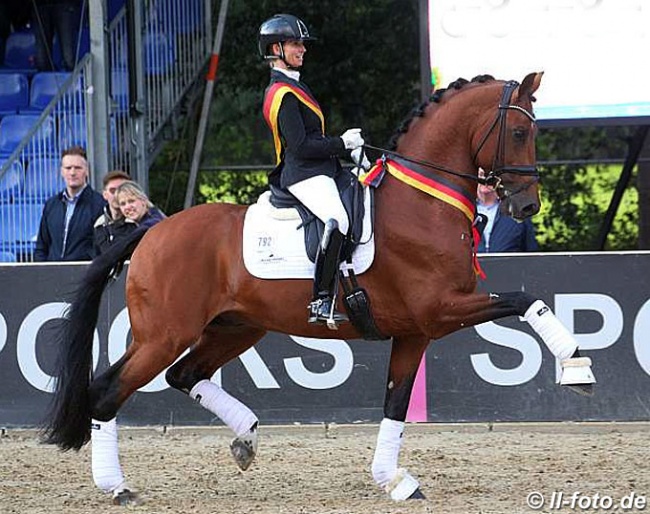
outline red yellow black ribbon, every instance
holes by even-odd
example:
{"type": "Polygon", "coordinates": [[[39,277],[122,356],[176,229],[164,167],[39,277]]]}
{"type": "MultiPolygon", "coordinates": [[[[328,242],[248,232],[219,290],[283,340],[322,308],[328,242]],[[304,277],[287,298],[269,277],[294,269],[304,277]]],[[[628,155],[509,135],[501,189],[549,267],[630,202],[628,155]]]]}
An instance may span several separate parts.
{"type": "Polygon", "coordinates": [[[276,165],[281,161],[282,146],[280,136],[278,122],[278,113],[284,96],[289,93],[295,95],[297,99],[309,108],[317,115],[321,122],[322,133],[325,134],[325,126],[323,113],[317,101],[306,92],[299,88],[286,83],[276,82],[269,87],[266,93],[263,106],[263,113],[266,121],[272,131],[276,156],[276,165]]]}
{"type": "MultiPolygon", "coordinates": [[[[359,180],[365,185],[378,186],[385,170],[399,180],[444,202],[460,210],[468,219],[473,226],[475,217],[475,203],[458,189],[458,191],[434,178],[407,167],[391,159],[378,159],[368,172],[360,176],[359,180]]],[[[481,268],[475,252],[473,260],[474,271],[482,278],[486,277],[481,268]]],[[[478,248],[480,237],[477,231],[473,227],[472,235],[474,242],[474,248],[478,248]]]]}

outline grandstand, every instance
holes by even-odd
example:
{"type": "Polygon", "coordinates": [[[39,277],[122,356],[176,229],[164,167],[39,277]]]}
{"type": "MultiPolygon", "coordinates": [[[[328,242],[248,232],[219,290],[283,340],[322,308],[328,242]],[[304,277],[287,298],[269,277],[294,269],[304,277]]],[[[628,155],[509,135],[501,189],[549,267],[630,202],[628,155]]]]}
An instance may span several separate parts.
{"type": "Polygon", "coordinates": [[[148,177],[147,166],[165,143],[166,128],[184,112],[189,98],[195,97],[198,79],[210,56],[212,32],[212,0],[109,0],[105,2],[84,2],[83,19],[78,36],[76,67],[70,72],[60,71],[62,66],[61,50],[55,38],[52,59],[57,71],[38,71],[35,67],[35,28],[13,31],[6,40],[4,65],[0,69],[0,260],[5,261],[31,262],[44,200],[63,189],[63,183],[59,173],[59,160],[62,150],[73,145],[83,145],[88,151],[93,186],[98,188],[100,176],[110,169],[125,169],[146,186],[148,177]]]}

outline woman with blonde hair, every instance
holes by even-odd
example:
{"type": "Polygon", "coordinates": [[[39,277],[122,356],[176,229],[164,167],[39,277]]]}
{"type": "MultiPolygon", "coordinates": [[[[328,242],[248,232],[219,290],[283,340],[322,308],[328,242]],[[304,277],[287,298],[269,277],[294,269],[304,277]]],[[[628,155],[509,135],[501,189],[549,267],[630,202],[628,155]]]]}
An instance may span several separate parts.
{"type": "Polygon", "coordinates": [[[123,219],[117,222],[116,232],[122,237],[130,232],[139,226],[151,227],[166,217],[150,200],[140,185],[132,181],[126,181],[119,186],[116,192],[117,199],[123,219]]]}

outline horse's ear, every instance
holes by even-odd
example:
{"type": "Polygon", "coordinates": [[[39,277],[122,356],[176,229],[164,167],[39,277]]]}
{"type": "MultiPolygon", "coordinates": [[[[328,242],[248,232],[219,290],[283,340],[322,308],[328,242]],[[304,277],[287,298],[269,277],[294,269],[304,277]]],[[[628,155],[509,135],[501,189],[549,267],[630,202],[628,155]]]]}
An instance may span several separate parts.
{"type": "Polygon", "coordinates": [[[539,87],[542,78],[543,72],[537,72],[535,73],[531,73],[526,76],[519,87],[518,94],[518,98],[534,101],[533,95],[539,87]]]}

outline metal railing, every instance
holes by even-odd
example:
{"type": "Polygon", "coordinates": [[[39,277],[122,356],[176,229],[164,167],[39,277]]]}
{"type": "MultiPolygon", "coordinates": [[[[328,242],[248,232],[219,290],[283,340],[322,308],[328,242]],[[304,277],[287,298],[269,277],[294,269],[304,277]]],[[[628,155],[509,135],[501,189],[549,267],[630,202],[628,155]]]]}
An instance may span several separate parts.
{"type": "MultiPolygon", "coordinates": [[[[174,113],[179,103],[197,78],[209,58],[211,42],[211,0],[150,0],[146,6],[143,30],[144,74],[136,79],[143,84],[146,98],[146,127],[147,141],[154,141],[174,113]]],[[[128,169],[131,163],[129,153],[136,142],[131,136],[132,129],[128,119],[130,105],[129,90],[128,49],[128,34],[125,9],[121,9],[109,27],[109,47],[111,104],[118,148],[112,152],[112,168],[128,169]]]]}

